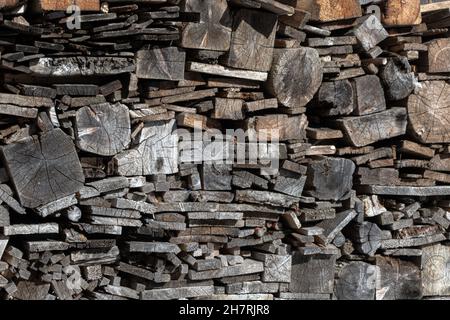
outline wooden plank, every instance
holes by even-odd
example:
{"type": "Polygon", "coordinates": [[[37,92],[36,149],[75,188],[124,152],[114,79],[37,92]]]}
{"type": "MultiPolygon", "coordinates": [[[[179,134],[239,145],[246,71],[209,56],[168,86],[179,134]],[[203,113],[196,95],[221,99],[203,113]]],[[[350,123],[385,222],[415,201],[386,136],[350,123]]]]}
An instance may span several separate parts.
{"type": "Polygon", "coordinates": [[[188,62],[186,67],[188,71],[203,73],[234,78],[246,79],[249,80],[262,81],[262,82],[266,81],[268,76],[266,72],[253,71],[234,69],[229,68],[219,65],[215,65],[207,64],[196,62],[188,62]]]}
{"type": "Polygon", "coordinates": [[[141,50],[136,53],[136,74],[138,78],[147,79],[170,80],[184,80],[184,71],[186,55],[185,52],[176,47],[167,47],[163,48],[158,48],[147,50],[141,50]]]}
{"type": "Polygon", "coordinates": [[[450,8],[450,1],[442,1],[438,2],[424,4],[421,4],[421,12],[424,13],[450,8]]]}

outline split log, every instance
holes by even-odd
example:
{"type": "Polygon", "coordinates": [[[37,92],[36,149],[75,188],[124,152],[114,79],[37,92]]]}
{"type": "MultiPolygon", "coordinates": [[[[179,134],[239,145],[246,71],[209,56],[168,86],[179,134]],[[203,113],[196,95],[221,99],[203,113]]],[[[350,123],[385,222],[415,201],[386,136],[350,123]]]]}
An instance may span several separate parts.
{"type": "Polygon", "coordinates": [[[317,51],[311,48],[298,48],[296,49],[276,49],[274,55],[272,65],[266,85],[268,91],[283,105],[289,108],[302,107],[309,103],[321,85],[323,76],[321,63],[317,51]]]}
{"type": "Polygon", "coordinates": [[[130,144],[131,139],[130,119],[127,106],[119,103],[114,105],[107,103],[84,107],[78,110],[76,114],[76,126],[77,144],[79,148],[85,151],[105,156],[112,156],[124,150],[130,144]]]}
{"type": "Polygon", "coordinates": [[[450,138],[450,132],[447,126],[450,119],[448,115],[447,109],[450,104],[450,85],[443,81],[428,81],[421,84],[416,93],[408,97],[408,116],[413,134],[423,143],[440,143],[447,142],[450,138]]]}

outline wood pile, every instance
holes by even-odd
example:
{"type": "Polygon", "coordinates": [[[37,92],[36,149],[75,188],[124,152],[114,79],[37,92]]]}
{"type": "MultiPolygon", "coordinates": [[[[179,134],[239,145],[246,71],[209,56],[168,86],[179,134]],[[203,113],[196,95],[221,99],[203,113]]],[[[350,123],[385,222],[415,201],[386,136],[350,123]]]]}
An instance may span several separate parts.
{"type": "Polygon", "coordinates": [[[0,180],[0,296],[5,299],[33,300],[200,299],[436,299],[450,296],[450,115],[450,2],[387,0],[212,0],[90,0],[64,1],[36,0],[0,0],[0,133],[1,155],[0,180]]]}

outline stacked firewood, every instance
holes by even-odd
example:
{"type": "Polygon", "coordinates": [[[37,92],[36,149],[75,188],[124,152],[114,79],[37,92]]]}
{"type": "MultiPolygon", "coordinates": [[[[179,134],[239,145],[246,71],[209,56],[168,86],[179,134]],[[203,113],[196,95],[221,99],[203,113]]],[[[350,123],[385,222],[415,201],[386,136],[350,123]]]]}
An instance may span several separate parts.
{"type": "Polygon", "coordinates": [[[4,299],[240,299],[414,299],[450,296],[449,246],[450,208],[450,137],[447,132],[450,89],[450,7],[447,1],[420,6],[420,1],[384,0],[303,1],[299,0],[118,0],[34,1],[0,0],[1,91],[0,96],[0,293],[4,299]]]}

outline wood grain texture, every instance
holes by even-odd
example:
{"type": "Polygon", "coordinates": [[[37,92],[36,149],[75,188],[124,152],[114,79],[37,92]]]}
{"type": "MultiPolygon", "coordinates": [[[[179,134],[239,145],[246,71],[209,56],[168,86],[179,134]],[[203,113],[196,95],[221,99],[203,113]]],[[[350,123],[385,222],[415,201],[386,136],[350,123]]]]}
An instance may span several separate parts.
{"type": "Polygon", "coordinates": [[[185,60],[186,56],[185,52],[176,47],[167,47],[163,48],[155,48],[148,50],[141,50],[136,53],[136,74],[138,78],[148,79],[171,80],[184,80],[185,60]]]}
{"type": "Polygon", "coordinates": [[[148,122],[142,130],[140,135],[138,148],[127,150],[115,156],[113,160],[117,171],[120,175],[127,176],[147,175],[158,174],[172,174],[178,172],[178,136],[175,130],[176,128],[175,119],[168,121],[164,121],[148,122]]]}
{"type": "Polygon", "coordinates": [[[79,148],[85,151],[104,156],[112,156],[123,150],[129,145],[131,138],[130,120],[127,106],[119,103],[112,105],[108,103],[93,105],[84,107],[78,110],[76,114],[76,128],[77,144],[79,148]]]}
{"type": "Polygon", "coordinates": [[[382,112],[364,116],[356,117],[350,117],[338,120],[338,122],[345,134],[349,142],[356,147],[360,147],[368,145],[378,141],[402,135],[406,133],[407,119],[406,109],[402,108],[393,108],[382,112]]]}
{"type": "Polygon", "coordinates": [[[310,48],[297,48],[295,49],[276,49],[272,65],[266,85],[267,90],[278,99],[279,103],[289,108],[302,107],[309,103],[322,83],[323,74],[322,65],[317,50],[310,48]]]}
{"type": "Polygon", "coordinates": [[[417,25],[421,23],[422,19],[420,7],[420,0],[410,0],[406,1],[398,0],[387,0],[384,5],[384,9],[382,13],[382,23],[391,26],[417,25]]]}
{"type": "Polygon", "coordinates": [[[39,137],[35,136],[28,140],[18,143],[3,147],[2,152],[9,173],[21,203],[24,207],[34,208],[74,193],[78,192],[84,183],[84,178],[81,167],[73,142],[64,132],[59,129],[55,129],[44,134],[39,137]]]}
{"type": "Polygon", "coordinates": [[[422,64],[426,72],[433,73],[450,72],[450,38],[442,38],[433,40],[426,43],[429,51],[421,53],[422,64]]]}
{"type": "Polygon", "coordinates": [[[362,15],[361,7],[358,0],[338,0],[340,1],[332,0],[307,0],[305,1],[297,1],[297,8],[307,11],[311,13],[311,20],[324,22],[340,20],[358,17],[362,15]]]}
{"type": "Polygon", "coordinates": [[[273,50],[277,25],[277,16],[274,14],[258,11],[246,9],[241,9],[234,15],[233,30],[231,41],[230,50],[224,60],[224,64],[230,67],[258,71],[269,71],[272,63],[273,50]]]}
{"type": "Polygon", "coordinates": [[[232,17],[226,0],[217,0],[213,2],[201,0],[185,0],[183,10],[185,12],[200,12],[200,21],[197,23],[187,23],[183,29],[182,34],[181,46],[185,48],[221,51],[228,51],[230,47],[231,37],[232,17]]]}
{"type": "Polygon", "coordinates": [[[439,143],[448,142],[450,138],[450,131],[449,127],[450,121],[450,116],[448,109],[450,106],[450,85],[443,81],[429,81],[422,82],[415,94],[408,97],[408,115],[410,126],[414,135],[423,143],[439,143]]]}

